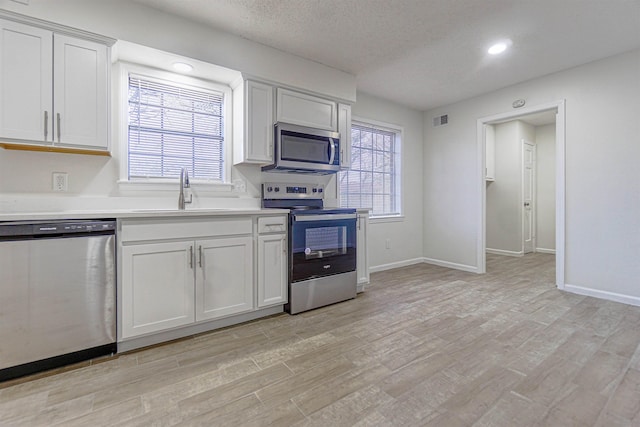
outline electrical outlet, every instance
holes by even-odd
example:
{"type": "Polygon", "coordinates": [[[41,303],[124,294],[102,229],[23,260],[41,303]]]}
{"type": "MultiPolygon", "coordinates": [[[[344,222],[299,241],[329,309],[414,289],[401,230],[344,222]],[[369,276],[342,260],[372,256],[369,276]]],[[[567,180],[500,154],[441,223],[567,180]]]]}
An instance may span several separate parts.
{"type": "Polygon", "coordinates": [[[65,172],[53,172],[52,177],[52,187],[53,191],[60,192],[68,192],[68,174],[65,172]]]}
{"type": "Polygon", "coordinates": [[[385,247],[386,249],[390,249],[391,244],[390,243],[390,239],[387,238],[385,241],[385,247]]]}

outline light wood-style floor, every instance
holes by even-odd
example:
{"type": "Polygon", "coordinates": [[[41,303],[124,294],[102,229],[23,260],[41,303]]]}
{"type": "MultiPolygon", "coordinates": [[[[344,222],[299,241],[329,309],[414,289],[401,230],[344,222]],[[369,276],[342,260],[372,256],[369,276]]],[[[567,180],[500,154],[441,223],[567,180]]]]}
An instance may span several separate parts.
{"type": "Polygon", "coordinates": [[[354,300],[294,316],[284,314],[136,352],[17,384],[0,383],[0,425],[21,426],[55,425],[76,426],[262,425],[361,426],[640,426],[640,308],[561,292],[554,288],[554,259],[552,255],[532,254],[520,259],[488,255],[487,275],[476,275],[428,265],[419,265],[373,274],[371,286],[354,300]]]}

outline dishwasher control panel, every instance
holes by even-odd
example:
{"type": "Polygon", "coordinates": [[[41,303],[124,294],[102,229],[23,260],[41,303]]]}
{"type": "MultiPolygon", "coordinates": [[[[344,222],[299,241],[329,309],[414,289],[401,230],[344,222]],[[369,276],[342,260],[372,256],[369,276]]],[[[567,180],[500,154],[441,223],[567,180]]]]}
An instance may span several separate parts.
{"type": "Polygon", "coordinates": [[[83,221],[32,222],[14,222],[0,223],[0,237],[16,237],[20,236],[29,237],[33,237],[45,235],[53,235],[83,233],[93,233],[97,232],[108,233],[115,233],[116,227],[116,220],[89,220],[83,221]]]}

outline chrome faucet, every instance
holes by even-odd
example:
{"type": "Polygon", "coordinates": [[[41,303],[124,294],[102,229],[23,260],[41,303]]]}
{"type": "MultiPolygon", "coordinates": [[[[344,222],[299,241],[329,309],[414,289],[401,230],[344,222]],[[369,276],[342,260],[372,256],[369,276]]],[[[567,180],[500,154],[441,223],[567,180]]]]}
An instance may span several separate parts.
{"type": "Polygon", "coordinates": [[[192,193],[189,193],[189,197],[188,200],[185,200],[184,189],[186,188],[190,188],[189,178],[187,169],[183,167],[180,173],[180,187],[178,203],[178,210],[185,210],[185,204],[189,204],[192,203],[192,193]]]}

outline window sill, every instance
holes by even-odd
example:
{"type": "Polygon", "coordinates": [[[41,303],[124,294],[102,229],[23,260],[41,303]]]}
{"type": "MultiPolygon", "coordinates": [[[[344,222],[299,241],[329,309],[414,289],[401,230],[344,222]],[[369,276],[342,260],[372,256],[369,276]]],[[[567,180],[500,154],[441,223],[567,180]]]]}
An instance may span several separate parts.
{"type": "Polygon", "coordinates": [[[369,222],[372,223],[381,223],[400,222],[404,221],[404,215],[390,215],[388,216],[370,216],[369,218],[369,222]]]}
{"type": "MultiPolygon", "coordinates": [[[[118,184],[120,191],[125,192],[175,192],[179,191],[179,183],[177,180],[163,181],[158,182],[157,180],[138,180],[134,181],[120,180],[119,179],[118,184]]],[[[219,183],[195,182],[192,180],[190,185],[192,190],[200,194],[209,194],[232,193],[235,187],[232,183],[219,183]]]]}

